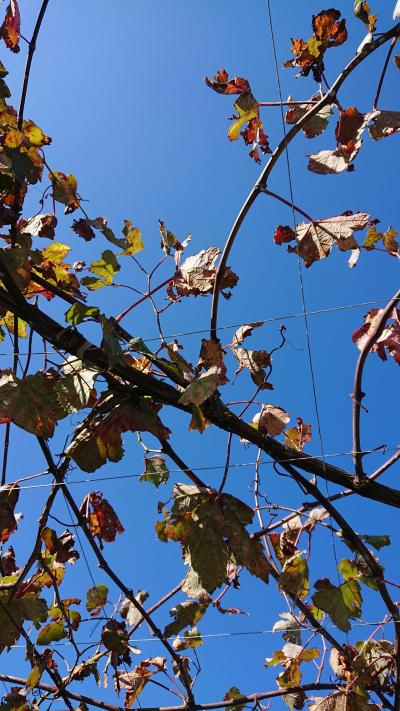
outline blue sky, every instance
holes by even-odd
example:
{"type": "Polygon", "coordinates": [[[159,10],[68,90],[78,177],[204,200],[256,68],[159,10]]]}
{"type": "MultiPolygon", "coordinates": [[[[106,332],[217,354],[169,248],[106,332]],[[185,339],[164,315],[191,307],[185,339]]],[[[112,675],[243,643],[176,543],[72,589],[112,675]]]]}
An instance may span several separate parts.
{"type": "MultiPolygon", "coordinates": [[[[233,103],[232,97],[219,96],[206,87],[202,78],[225,66],[230,75],[246,76],[258,101],[276,101],[278,97],[266,5],[262,0],[145,1],[143,0],[50,2],[35,55],[25,114],[54,139],[46,157],[52,169],[75,174],[90,217],[106,216],[116,232],[128,218],[141,228],[146,248],[140,257],[147,268],[160,258],[158,218],[181,238],[191,232],[190,255],[213,244],[222,248],[236,214],[260,172],[241,141],[231,145],[226,136],[233,103]]],[[[230,301],[221,300],[219,322],[222,326],[278,318],[257,331],[249,344],[271,350],[279,341],[279,324],[286,324],[287,344],[275,355],[270,400],[314,425],[310,452],[320,454],[303,319],[282,317],[302,312],[297,259],[273,243],[272,236],[277,224],[291,224],[291,211],[261,195],[245,223],[228,262],[241,278],[230,301]]],[[[295,202],[315,218],[366,210],[386,228],[389,224],[399,228],[398,179],[399,135],[375,143],[366,137],[353,173],[323,177],[308,172],[306,154],[334,147],[334,120],[328,132],[310,142],[301,135],[289,148],[295,202]]],[[[142,453],[133,435],[126,438],[126,457],[119,465],[106,465],[92,477],[104,477],[104,482],[73,485],[78,502],[90,490],[100,488],[115,506],[127,532],[105,551],[131,587],[151,590],[151,603],[184,576],[177,545],[156,543],[153,526],[158,499],[169,496],[133,479],[113,479],[116,475],[139,475],[143,469],[142,453]]],[[[324,451],[330,455],[351,451],[351,391],[357,351],[350,339],[369,306],[310,316],[309,324],[324,451]]],[[[363,254],[355,270],[348,269],[346,254],[335,254],[303,271],[306,304],[308,311],[389,298],[398,286],[398,261],[378,252],[363,254]]],[[[204,670],[196,686],[199,700],[221,698],[229,686],[236,685],[245,693],[275,688],[274,675],[261,664],[281,643],[268,635],[210,638],[199,653],[204,670]]],[[[371,357],[366,373],[368,415],[364,415],[363,446],[369,450],[385,443],[390,449],[398,444],[397,365],[371,357]]],[[[270,630],[286,603],[272,589],[244,575],[240,593],[231,594],[228,604],[248,611],[248,616],[223,616],[213,611],[199,627],[204,634],[270,630]]],[[[175,431],[171,442],[191,467],[216,467],[224,464],[225,436],[209,431],[202,435],[187,432],[187,417],[164,411],[163,420],[175,431]]],[[[168,310],[162,320],[166,334],[204,330],[204,334],[180,336],[185,356],[195,361],[209,325],[210,298],[189,299],[168,310]]],[[[325,8],[317,2],[271,2],[280,67],[290,56],[290,37],[310,37],[311,14],[325,8]]],[[[382,50],[358,69],[339,96],[343,105],[370,110],[386,49],[382,50]]],[[[342,507],[356,529],[371,534],[396,532],[396,512],[352,497],[342,507]]],[[[13,428],[9,478],[36,473],[44,468],[40,453],[25,435],[13,428]]],[[[354,53],[364,34],[364,26],[352,17],[352,2],[337,4],[349,21],[350,37],[346,44],[327,53],[326,73],[330,82],[354,53]]],[[[26,514],[12,543],[21,558],[26,551],[32,525],[45,496],[39,488],[21,494],[20,507],[26,514]]],[[[277,477],[270,466],[262,467],[262,485],[271,500],[298,506],[304,497],[287,479],[277,477]]],[[[71,218],[60,218],[57,240],[73,243],[72,259],[94,260],[107,246],[101,237],[86,245],[70,230],[71,218]]],[[[126,318],[125,328],[145,339],[158,337],[149,303],[126,318]]],[[[294,79],[294,71],[279,69],[284,95],[306,100],[316,89],[312,79],[294,79]]],[[[115,315],[131,303],[132,291],[105,289],[97,296],[105,312],[115,315]]],[[[227,489],[251,503],[252,466],[231,472],[227,489]]],[[[380,101],[383,108],[398,110],[400,72],[391,64],[380,101]]],[[[9,70],[12,95],[19,96],[25,46],[17,57],[3,50],[0,58],[9,70]]],[[[321,574],[333,575],[331,539],[322,533],[313,580],[321,574]]],[[[225,401],[246,399],[252,391],[247,374],[241,374],[235,385],[231,362],[231,382],[222,390],[225,401]]],[[[272,147],[281,139],[280,109],[264,109],[264,126],[272,147]]],[[[65,584],[65,595],[76,594],[76,585],[90,587],[90,578],[82,560],[65,584]]],[[[40,3],[21,0],[22,32],[29,38],[40,3]]],[[[284,159],[271,177],[270,188],[288,198],[288,182],[284,159]]],[[[129,261],[117,280],[144,290],[146,286],[137,267],[129,261]]],[[[232,459],[235,464],[254,462],[257,451],[235,442],[232,459]]],[[[392,577],[399,551],[397,541],[382,557],[392,577]]],[[[391,27],[391,3],[381,3],[378,29],[391,27]]],[[[53,442],[61,452],[73,418],[60,426],[53,442]]],[[[383,613],[373,598],[367,601],[366,619],[378,619],[383,613]]],[[[171,702],[151,689],[143,695],[143,704],[171,702]]],[[[161,653],[157,642],[144,642],[141,647],[146,657],[161,653]]],[[[381,453],[368,457],[369,472],[385,461],[381,453]]],[[[3,663],[5,668],[23,674],[24,665],[17,669],[11,653],[3,663]]],[[[221,468],[205,473],[211,485],[219,485],[221,468]]],[[[97,582],[106,582],[88,552],[88,561],[97,582]]],[[[337,456],[333,461],[351,471],[351,456],[337,456]]],[[[384,482],[395,486],[399,470],[392,468],[384,482]]],[[[36,211],[39,192],[32,190],[28,208],[36,211]]],[[[230,343],[233,328],[221,331],[222,344],[230,343]]],[[[57,515],[68,521],[61,496],[57,515]]],[[[92,693],[114,699],[111,682],[109,690],[92,693]]],[[[160,281],[168,276],[173,263],[160,272],[160,281]]],[[[70,479],[89,478],[74,471],[70,479]]],[[[150,636],[144,626],[139,637],[150,636]]],[[[174,472],[172,482],[182,478],[174,472]]],[[[48,307],[59,315],[58,306],[48,307]]]]}

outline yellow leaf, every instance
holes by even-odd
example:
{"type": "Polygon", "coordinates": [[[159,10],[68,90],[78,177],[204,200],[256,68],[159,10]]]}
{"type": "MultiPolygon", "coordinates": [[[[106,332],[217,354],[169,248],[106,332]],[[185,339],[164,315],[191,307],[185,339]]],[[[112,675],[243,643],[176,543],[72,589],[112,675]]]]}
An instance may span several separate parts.
{"type": "Polygon", "coordinates": [[[51,142],[51,138],[44,133],[40,127],[36,125],[33,121],[30,120],[25,122],[24,121],[23,132],[25,136],[30,142],[33,146],[40,147],[47,145],[51,142]]]}
{"type": "Polygon", "coordinates": [[[133,227],[131,220],[124,220],[124,226],[123,233],[129,245],[124,249],[124,255],[133,255],[143,250],[144,248],[144,243],[142,239],[142,235],[141,230],[137,227],[133,227]]]}
{"type": "Polygon", "coordinates": [[[242,126],[248,122],[252,119],[258,117],[258,107],[257,103],[254,107],[247,111],[240,107],[237,101],[234,105],[238,112],[239,116],[230,127],[228,132],[228,136],[229,140],[238,140],[242,126]]]}
{"type": "Polygon", "coordinates": [[[322,42],[318,40],[315,36],[308,40],[307,44],[308,50],[310,55],[317,57],[321,54],[319,49],[322,43],[322,42]]]}
{"type": "Polygon", "coordinates": [[[42,250],[43,258],[48,260],[55,264],[62,262],[68,254],[71,248],[71,247],[65,244],[58,242],[54,242],[48,247],[42,250]]]}
{"type": "MultiPolygon", "coordinates": [[[[7,311],[4,317],[0,318],[0,324],[5,325],[10,333],[14,333],[14,315],[11,311],[7,311]]],[[[18,319],[18,336],[21,338],[27,338],[27,334],[26,329],[27,323],[19,317],[18,319]]]]}

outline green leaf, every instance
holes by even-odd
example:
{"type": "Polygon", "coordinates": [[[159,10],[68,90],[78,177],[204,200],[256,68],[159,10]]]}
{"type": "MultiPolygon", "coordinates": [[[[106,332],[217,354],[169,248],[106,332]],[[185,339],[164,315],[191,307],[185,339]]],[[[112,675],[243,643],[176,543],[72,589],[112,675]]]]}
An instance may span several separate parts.
{"type": "Polygon", "coordinates": [[[369,568],[362,558],[354,561],[346,559],[342,559],[338,565],[338,569],[342,574],[345,580],[353,579],[357,579],[360,583],[364,584],[374,590],[378,590],[378,586],[376,578],[372,574],[369,568]]]}
{"type": "Polygon", "coordinates": [[[224,371],[216,366],[213,366],[196,378],[192,380],[180,397],[179,402],[184,405],[192,404],[196,405],[200,405],[212,395],[220,385],[225,384],[228,380],[224,371]]]}
{"type": "MultiPolygon", "coordinates": [[[[377,550],[380,550],[382,547],[391,545],[391,541],[389,535],[383,535],[373,536],[367,535],[357,534],[360,540],[372,546],[377,550]]],[[[358,549],[354,546],[352,542],[347,539],[341,530],[336,534],[340,537],[345,544],[352,552],[356,552],[358,549]]]]}
{"type": "Polygon", "coordinates": [[[90,290],[96,290],[103,287],[112,285],[115,274],[121,269],[114,253],[110,250],[105,250],[102,254],[100,259],[93,262],[89,267],[89,271],[97,275],[100,278],[92,277],[84,277],[80,282],[90,290]]]}
{"type": "Polygon", "coordinates": [[[170,615],[176,619],[165,627],[164,636],[167,637],[178,634],[181,630],[188,626],[192,627],[196,625],[203,616],[210,602],[201,603],[191,600],[187,600],[182,603],[180,603],[171,609],[170,615]]]}
{"type": "Polygon", "coordinates": [[[40,680],[43,673],[44,669],[41,669],[39,665],[35,665],[28,676],[26,682],[26,687],[31,690],[38,684],[40,680]]]}
{"type": "Polygon", "coordinates": [[[75,176],[71,174],[67,175],[61,172],[53,171],[48,174],[51,181],[53,190],[53,196],[56,201],[66,205],[65,212],[67,215],[80,207],[80,201],[77,194],[77,181],[75,176]]]}
{"type": "Polygon", "coordinates": [[[166,464],[165,458],[159,455],[155,455],[151,457],[145,457],[144,461],[145,463],[145,471],[140,477],[140,481],[147,481],[153,484],[158,488],[161,484],[165,484],[169,478],[169,471],[166,464]]]}
{"type": "Polygon", "coordinates": [[[123,254],[129,256],[136,254],[144,249],[144,244],[142,238],[142,234],[139,228],[133,226],[131,220],[124,220],[124,224],[123,233],[125,237],[126,242],[126,246],[124,248],[123,254]]]}
{"type": "Polygon", "coordinates": [[[361,536],[361,540],[372,546],[377,550],[379,550],[383,547],[391,545],[391,541],[388,535],[373,536],[367,535],[363,535],[365,536],[361,536]]]}
{"type": "Polygon", "coordinates": [[[100,312],[98,307],[87,306],[80,302],[75,302],[65,314],[66,321],[74,326],[76,326],[83,322],[84,320],[92,318],[96,320],[98,319],[100,312]]]}
{"type": "Polygon", "coordinates": [[[307,561],[299,554],[290,558],[284,563],[282,571],[279,578],[279,585],[284,591],[298,596],[302,599],[306,597],[309,591],[309,571],[307,561]]]}
{"type": "Polygon", "coordinates": [[[131,397],[121,397],[116,394],[109,394],[103,398],[101,410],[94,411],[90,423],[83,423],[77,430],[74,438],[67,451],[68,456],[71,456],[84,471],[93,472],[108,461],[118,462],[123,456],[122,433],[129,431],[146,431],[150,432],[160,439],[167,439],[170,432],[162,423],[150,399],[146,397],[140,397],[136,403],[131,397]]]}
{"type": "Polygon", "coordinates": [[[47,646],[52,642],[56,642],[67,637],[67,633],[64,627],[63,621],[56,622],[52,622],[44,626],[40,631],[37,638],[37,644],[40,646],[47,646]]]}
{"type": "Polygon", "coordinates": [[[194,649],[198,647],[203,645],[203,641],[196,626],[191,629],[184,632],[183,638],[179,637],[179,636],[174,640],[173,645],[174,650],[180,652],[187,649],[194,649]]]}
{"type": "Polygon", "coordinates": [[[98,615],[102,610],[106,603],[109,590],[104,584],[99,584],[94,587],[90,588],[87,592],[86,608],[89,613],[94,616],[98,615]]]}
{"type": "MultiPolygon", "coordinates": [[[[228,690],[224,696],[224,701],[231,700],[236,700],[241,698],[245,695],[240,692],[239,688],[235,686],[231,686],[228,690]]],[[[243,711],[244,707],[245,707],[245,703],[241,704],[238,704],[226,707],[230,711],[243,711]]]]}
{"type": "Polygon", "coordinates": [[[244,565],[250,572],[268,583],[269,563],[265,557],[260,542],[251,538],[245,526],[251,523],[254,515],[252,509],[242,502],[229,494],[217,495],[215,492],[177,483],[174,488],[174,504],[170,515],[156,526],[159,539],[166,541],[170,539],[181,542],[185,562],[190,566],[183,590],[192,596],[194,591],[203,588],[210,594],[227,579],[227,565],[232,558],[239,564],[244,565]]]}
{"type": "Polygon", "coordinates": [[[349,620],[352,618],[359,618],[361,615],[362,598],[359,583],[355,580],[349,580],[338,587],[332,585],[328,579],[323,579],[316,582],[315,586],[318,590],[312,597],[314,604],[319,608],[328,613],[331,618],[333,623],[340,629],[345,632],[349,631],[351,627],[349,620]]]}

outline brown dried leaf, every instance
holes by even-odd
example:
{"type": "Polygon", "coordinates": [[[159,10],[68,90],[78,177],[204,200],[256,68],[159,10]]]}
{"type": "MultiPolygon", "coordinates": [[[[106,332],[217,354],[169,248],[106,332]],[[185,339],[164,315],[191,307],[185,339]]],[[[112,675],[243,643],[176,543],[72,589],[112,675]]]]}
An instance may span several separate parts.
{"type": "MultiPolygon", "coordinates": [[[[311,118],[307,122],[301,129],[307,138],[310,139],[320,135],[324,132],[328,125],[328,117],[333,114],[332,105],[329,104],[321,108],[321,110],[311,118]]],[[[318,95],[311,97],[310,103],[295,105],[286,112],[285,119],[286,123],[292,125],[297,123],[312,107],[313,99],[320,98],[318,95]]]]}
{"type": "Polygon", "coordinates": [[[281,434],[287,424],[290,420],[290,415],[281,407],[270,404],[265,404],[262,408],[261,412],[256,414],[253,418],[253,423],[258,424],[258,429],[262,434],[271,436],[273,437],[281,434]]]}
{"type": "Polygon", "coordinates": [[[376,111],[368,115],[369,120],[373,122],[369,127],[370,136],[375,140],[379,140],[383,138],[394,134],[400,131],[400,111],[376,111]]]}

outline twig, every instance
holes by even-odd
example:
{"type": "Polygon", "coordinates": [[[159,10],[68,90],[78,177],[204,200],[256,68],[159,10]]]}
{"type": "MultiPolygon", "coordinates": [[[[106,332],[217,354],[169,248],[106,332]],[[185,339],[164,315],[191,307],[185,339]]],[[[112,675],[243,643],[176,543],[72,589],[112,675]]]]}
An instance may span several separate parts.
{"type": "Polygon", "coordinates": [[[389,61],[394,48],[398,40],[398,36],[392,37],[392,39],[383,67],[381,75],[379,80],[376,94],[373,105],[373,111],[377,110],[377,108],[384,79],[385,77],[389,61]]]}
{"type": "Polygon", "coordinates": [[[364,366],[367,358],[372,348],[384,330],[387,320],[400,299],[400,288],[382,311],[379,318],[368,332],[368,337],[362,348],[356,365],[354,381],[353,394],[352,422],[353,430],[353,459],[355,467],[355,472],[357,477],[364,480],[364,474],[362,462],[363,454],[361,450],[361,434],[360,430],[361,408],[361,403],[364,396],[362,389],[362,381],[364,366]]]}
{"type": "Polygon", "coordinates": [[[24,116],[24,111],[28,87],[33,56],[36,49],[36,44],[42,23],[50,0],[43,0],[43,1],[29,45],[21,95],[18,114],[18,128],[21,132],[24,116]]]}
{"type": "MultiPolygon", "coordinates": [[[[216,701],[204,704],[195,704],[192,711],[207,711],[211,709],[224,708],[232,706],[240,706],[260,700],[285,696],[292,693],[294,694],[298,692],[340,690],[342,688],[339,684],[329,683],[311,683],[302,686],[257,693],[230,700],[226,700],[216,701]]],[[[65,693],[72,699],[86,703],[108,711],[126,711],[126,708],[116,706],[99,701],[87,696],[68,691],[65,693]]],[[[183,705],[178,706],[140,707],[140,711],[182,711],[186,711],[187,707],[183,705]]],[[[26,686],[26,679],[6,674],[0,674],[0,681],[3,681],[23,686],[26,686]]],[[[36,688],[53,693],[57,693],[57,688],[46,684],[38,683],[36,688]]],[[[132,709],[132,711],[139,711],[138,709],[132,709]]]]}
{"type": "Polygon", "coordinates": [[[260,188],[265,188],[270,174],[282,154],[304,125],[325,106],[335,99],[338,91],[342,84],[358,65],[387,41],[400,34],[400,23],[399,23],[372,42],[365,46],[364,51],[351,60],[339,75],[328,91],[324,95],[291,129],[280,142],[262,172],[258,180],[254,185],[239,212],[226,242],[217,270],[214,286],[212,299],[210,333],[214,340],[217,336],[217,327],[219,294],[221,284],[229,256],[237,235],[247,215],[260,192],[260,188]]]}
{"type": "MultiPolygon", "coordinates": [[[[183,683],[187,693],[188,704],[191,708],[195,703],[191,687],[190,679],[180,656],[173,648],[169,642],[140,603],[136,599],[132,590],[127,587],[109,565],[91,533],[87,525],[85,517],[82,514],[68,488],[65,483],[61,480],[63,492],[76,518],[80,525],[82,531],[87,539],[100,566],[104,571],[131,602],[147,623],[154,634],[160,641],[176,664],[180,672],[183,683]]],[[[38,437],[39,443],[48,465],[49,469],[55,478],[58,479],[58,471],[46,441],[38,437]]]]}
{"type": "Polygon", "coordinates": [[[118,324],[125,316],[151,296],[169,283],[174,277],[170,277],[165,280],[160,284],[144,294],[141,298],[136,301],[130,306],[118,315],[115,320],[118,324]]]}

